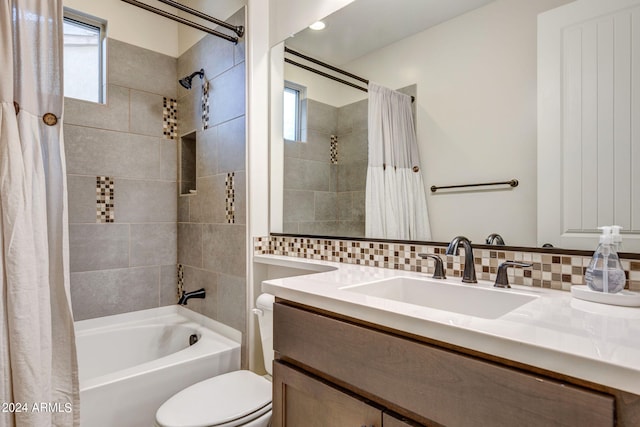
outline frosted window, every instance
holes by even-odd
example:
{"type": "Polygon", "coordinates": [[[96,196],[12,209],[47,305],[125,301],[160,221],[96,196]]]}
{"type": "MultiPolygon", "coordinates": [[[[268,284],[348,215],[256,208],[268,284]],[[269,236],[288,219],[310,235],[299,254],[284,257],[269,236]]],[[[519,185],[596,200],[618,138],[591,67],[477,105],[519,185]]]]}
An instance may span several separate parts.
{"type": "Polygon", "coordinates": [[[103,103],[103,75],[102,30],[101,26],[82,22],[74,18],[65,17],[63,26],[64,36],[64,92],[65,96],[99,103],[103,103]]]}
{"type": "Polygon", "coordinates": [[[287,87],[285,87],[284,94],[284,127],[283,131],[284,135],[284,139],[294,141],[299,140],[299,122],[300,124],[299,115],[299,105],[300,91],[287,87]]]}
{"type": "Polygon", "coordinates": [[[306,88],[293,82],[285,81],[283,105],[283,135],[285,140],[303,142],[306,140],[306,88]]]}

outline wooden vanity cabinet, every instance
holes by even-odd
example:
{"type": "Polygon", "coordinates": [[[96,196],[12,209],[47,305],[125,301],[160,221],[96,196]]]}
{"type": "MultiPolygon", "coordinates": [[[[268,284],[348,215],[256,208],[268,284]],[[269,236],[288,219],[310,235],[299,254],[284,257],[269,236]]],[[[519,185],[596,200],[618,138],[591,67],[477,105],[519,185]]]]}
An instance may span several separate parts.
{"type": "Polygon", "coordinates": [[[328,384],[312,377],[305,373],[295,369],[280,362],[276,361],[273,368],[274,399],[273,426],[289,426],[322,427],[331,426],[382,427],[382,411],[358,398],[343,392],[328,384]],[[275,410],[275,402],[278,402],[278,410],[275,410]]]}
{"type": "MultiPolygon", "coordinates": [[[[366,324],[284,301],[278,301],[274,308],[274,348],[276,352],[274,375],[273,427],[322,426],[355,426],[412,427],[416,426],[509,427],[541,426],[610,427],[615,425],[615,396],[609,394],[458,352],[366,324]],[[404,421],[394,415],[400,414],[404,421]]],[[[623,422],[619,426],[633,426],[623,422]]]]}
{"type": "Polygon", "coordinates": [[[339,426],[370,427],[419,427],[419,424],[409,423],[383,411],[381,407],[374,405],[347,391],[341,390],[330,384],[303,371],[279,361],[274,361],[274,402],[279,402],[278,409],[273,411],[273,426],[293,426],[316,427],[339,426]]]}

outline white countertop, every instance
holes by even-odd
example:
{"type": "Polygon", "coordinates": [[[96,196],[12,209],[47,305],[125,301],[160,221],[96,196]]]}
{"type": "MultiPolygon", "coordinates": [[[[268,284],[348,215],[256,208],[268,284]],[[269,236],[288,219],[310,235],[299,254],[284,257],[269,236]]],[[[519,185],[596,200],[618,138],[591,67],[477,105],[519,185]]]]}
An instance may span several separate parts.
{"type": "MultiPolygon", "coordinates": [[[[574,299],[569,292],[513,285],[504,291],[537,295],[536,299],[496,319],[487,319],[369,296],[339,288],[395,277],[431,278],[429,274],[272,255],[255,255],[254,262],[297,268],[316,270],[306,275],[263,281],[262,290],[278,297],[384,326],[582,379],[640,395],[640,308],[619,307],[574,299]]],[[[469,286],[492,287],[493,283],[481,281],[476,285],[469,286]]],[[[443,281],[453,284],[461,284],[459,277],[443,281]]]]}

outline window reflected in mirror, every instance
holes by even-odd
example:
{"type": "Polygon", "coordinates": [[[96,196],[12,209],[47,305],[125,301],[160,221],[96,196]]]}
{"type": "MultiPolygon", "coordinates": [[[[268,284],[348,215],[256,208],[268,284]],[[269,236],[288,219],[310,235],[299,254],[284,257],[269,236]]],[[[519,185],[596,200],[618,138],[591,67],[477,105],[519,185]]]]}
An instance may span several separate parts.
{"type": "Polygon", "coordinates": [[[306,124],[306,87],[292,82],[285,82],[283,104],[283,135],[285,140],[302,142],[306,141],[305,122],[306,124]]]}

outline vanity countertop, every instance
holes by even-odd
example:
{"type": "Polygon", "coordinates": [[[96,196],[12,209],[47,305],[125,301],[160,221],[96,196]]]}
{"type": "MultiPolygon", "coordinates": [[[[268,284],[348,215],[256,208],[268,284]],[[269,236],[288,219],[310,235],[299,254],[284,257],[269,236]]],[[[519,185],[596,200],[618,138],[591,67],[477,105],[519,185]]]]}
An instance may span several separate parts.
{"type": "MultiPolygon", "coordinates": [[[[430,274],[273,255],[255,255],[254,262],[294,268],[314,270],[307,275],[267,280],[262,283],[262,290],[281,298],[435,340],[522,363],[640,395],[640,308],[611,306],[574,299],[569,292],[515,285],[503,292],[516,292],[539,297],[496,319],[487,319],[369,296],[339,288],[397,277],[431,278],[430,274]]],[[[476,286],[491,288],[493,283],[480,281],[476,286]]],[[[445,280],[454,284],[460,284],[460,277],[445,280]]]]}

